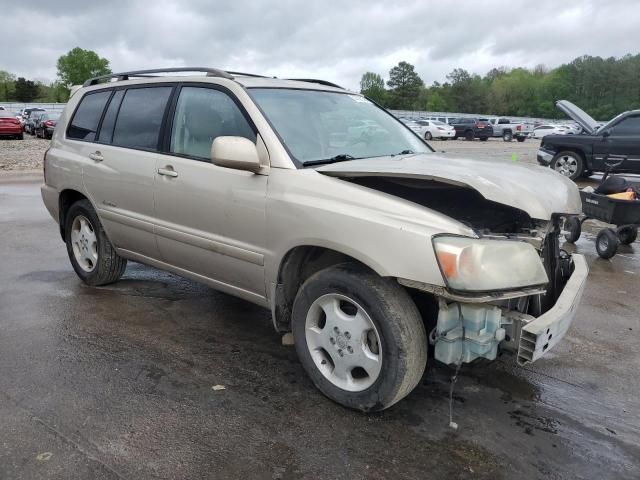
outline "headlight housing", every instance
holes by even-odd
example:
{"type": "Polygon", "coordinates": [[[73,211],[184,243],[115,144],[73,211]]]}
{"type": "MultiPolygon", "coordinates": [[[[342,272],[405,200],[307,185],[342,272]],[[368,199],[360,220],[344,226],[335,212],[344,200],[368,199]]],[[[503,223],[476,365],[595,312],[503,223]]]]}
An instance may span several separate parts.
{"type": "Polygon", "coordinates": [[[533,246],[522,241],[499,240],[451,236],[438,236],[433,239],[434,248],[440,268],[448,286],[454,290],[483,292],[497,290],[510,290],[525,287],[538,286],[548,283],[548,278],[539,255],[533,246]]]}

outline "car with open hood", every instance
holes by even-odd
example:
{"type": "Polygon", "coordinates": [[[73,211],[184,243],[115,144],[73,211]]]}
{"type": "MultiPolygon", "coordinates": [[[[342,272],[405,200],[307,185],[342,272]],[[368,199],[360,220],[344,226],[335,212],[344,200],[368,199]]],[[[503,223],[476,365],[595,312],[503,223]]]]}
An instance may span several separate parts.
{"type": "Polygon", "coordinates": [[[559,241],[563,220],[582,212],[577,187],[566,177],[543,167],[460,158],[435,152],[425,140],[366,97],[322,80],[287,80],[206,68],[181,68],[126,72],[92,79],[75,89],[58,123],[44,161],[43,201],[57,223],[73,269],[87,285],[103,285],[119,280],[129,260],[171,271],[270,309],[275,330],[292,339],[302,365],[313,382],[326,396],[350,408],[366,411],[384,410],[410,393],[422,378],[430,349],[436,361],[457,365],[479,359],[494,360],[500,351],[512,351],[519,366],[539,360],[563,338],[574,318],[588,273],[584,257],[560,250],[559,241]]]}
{"type": "Polygon", "coordinates": [[[606,160],[610,157],[616,157],[624,160],[615,170],[619,172],[640,174],[640,110],[633,110],[622,113],[603,125],[599,123],[577,106],[565,100],[561,100],[556,103],[557,107],[575,121],[581,128],[581,133],[573,135],[550,135],[544,136],[537,154],[537,160],[541,165],[548,166],[565,176],[573,180],[593,173],[606,171],[606,160]]]}

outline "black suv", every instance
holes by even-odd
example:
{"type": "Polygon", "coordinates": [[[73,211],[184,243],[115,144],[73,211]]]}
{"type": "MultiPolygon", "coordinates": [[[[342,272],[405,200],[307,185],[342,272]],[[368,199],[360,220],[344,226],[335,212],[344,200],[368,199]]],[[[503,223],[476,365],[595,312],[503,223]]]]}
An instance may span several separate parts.
{"type": "Polygon", "coordinates": [[[463,137],[467,140],[471,142],[474,138],[478,138],[482,141],[486,141],[488,138],[493,136],[493,128],[485,121],[480,120],[476,118],[458,118],[448,123],[455,128],[454,140],[459,137],[463,137]]]}
{"type": "Polygon", "coordinates": [[[635,110],[622,113],[607,123],[601,126],[589,115],[573,104],[565,100],[561,100],[555,104],[582,127],[582,133],[577,135],[548,135],[543,138],[537,155],[537,160],[541,165],[549,166],[560,173],[574,180],[582,176],[589,176],[595,171],[604,171],[606,156],[625,157],[624,161],[615,171],[625,173],[640,173],[640,110],[635,110]]]}

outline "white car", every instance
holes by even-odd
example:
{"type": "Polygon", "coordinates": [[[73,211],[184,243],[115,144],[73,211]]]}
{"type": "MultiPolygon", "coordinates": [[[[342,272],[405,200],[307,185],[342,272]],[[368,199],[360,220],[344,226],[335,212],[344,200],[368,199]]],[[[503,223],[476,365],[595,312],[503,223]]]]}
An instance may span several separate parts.
{"type": "Polygon", "coordinates": [[[533,129],[532,136],[534,138],[542,138],[546,136],[551,134],[558,135],[566,135],[568,132],[568,127],[561,125],[541,125],[533,129]]]}
{"type": "Polygon", "coordinates": [[[414,122],[423,127],[423,131],[422,136],[425,140],[431,140],[435,138],[439,139],[446,140],[455,136],[455,131],[454,127],[440,121],[436,120],[419,120],[414,122]]]}

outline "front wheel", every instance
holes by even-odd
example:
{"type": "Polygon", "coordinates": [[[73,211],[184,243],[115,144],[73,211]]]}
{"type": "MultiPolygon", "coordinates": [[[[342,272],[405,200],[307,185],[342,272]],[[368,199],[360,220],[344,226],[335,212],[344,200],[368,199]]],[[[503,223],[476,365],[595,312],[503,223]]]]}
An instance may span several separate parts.
{"type": "Polygon", "coordinates": [[[127,261],[116,253],[107,236],[93,208],[88,200],[81,200],[71,206],[65,217],[65,239],[70,260],[76,273],[86,284],[94,286],[105,285],[117,281],[125,271],[127,261]]]}
{"type": "Polygon", "coordinates": [[[472,131],[466,131],[465,134],[465,140],[470,141],[474,140],[474,132],[472,131]]]}
{"type": "Polygon", "coordinates": [[[429,140],[428,141],[432,140],[432,134],[428,131],[427,131],[424,136],[425,140],[429,140]]]}
{"type": "Polygon", "coordinates": [[[512,132],[510,131],[507,131],[503,132],[502,138],[504,142],[511,142],[513,138],[512,132]]]}
{"type": "Polygon", "coordinates": [[[579,238],[581,234],[581,223],[578,217],[568,217],[565,221],[564,228],[566,232],[564,236],[566,241],[570,243],[575,243],[579,238]]]}
{"type": "Polygon", "coordinates": [[[577,153],[570,151],[564,151],[557,154],[553,159],[550,166],[557,172],[573,180],[574,180],[581,176],[584,169],[582,157],[577,153]]]}
{"type": "Polygon", "coordinates": [[[311,276],[298,291],[293,307],[292,327],[296,349],[302,365],[317,388],[330,399],[347,407],[367,412],[384,410],[409,394],[419,382],[425,369],[427,357],[427,340],[423,322],[416,306],[408,294],[397,282],[380,276],[355,264],[347,263],[325,269],[311,276]]]}
{"type": "Polygon", "coordinates": [[[480,141],[487,141],[488,139],[488,137],[482,137],[481,136],[480,141]]]}
{"type": "Polygon", "coordinates": [[[525,141],[526,139],[526,137],[517,137],[517,141],[521,143],[525,141]]]}

